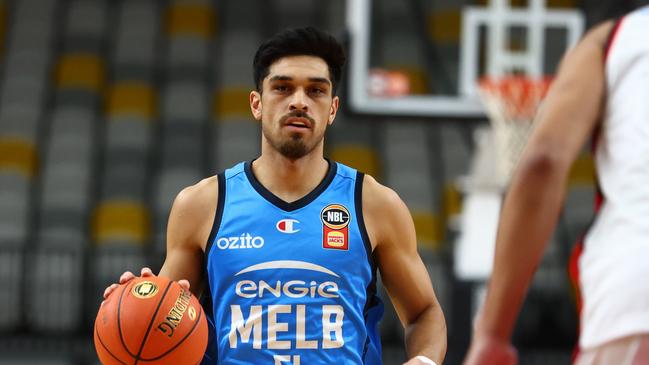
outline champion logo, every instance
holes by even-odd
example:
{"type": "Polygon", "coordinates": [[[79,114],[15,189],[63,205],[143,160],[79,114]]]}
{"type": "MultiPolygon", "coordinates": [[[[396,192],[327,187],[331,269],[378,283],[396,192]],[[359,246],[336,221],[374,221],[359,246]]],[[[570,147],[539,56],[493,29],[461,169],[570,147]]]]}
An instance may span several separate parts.
{"type": "Polygon", "coordinates": [[[281,219],[283,220],[278,221],[276,225],[277,230],[283,233],[292,234],[297,232],[301,230],[295,226],[300,223],[298,220],[292,219],[281,219]]]}

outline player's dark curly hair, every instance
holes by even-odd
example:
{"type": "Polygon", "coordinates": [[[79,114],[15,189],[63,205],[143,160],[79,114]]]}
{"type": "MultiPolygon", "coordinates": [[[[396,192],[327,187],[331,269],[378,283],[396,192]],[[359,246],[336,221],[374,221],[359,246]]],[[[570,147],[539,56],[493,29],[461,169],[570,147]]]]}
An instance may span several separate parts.
{"type": "Polygon", "coordinates": [[[332,94],[336,94],[337,86],[341,78],[342,69],[346,59],[345,52],[342,46],[333,36],[312,27],[288,29],[278,33],[260,45],[255,55],[253,63],[253,73],[256,89],[261,92],[263,80],[269,73],[269,68],[274,62],[283,57],[290,56],[306,55],[319,57],[327,63],[332,84],[332,94]]]}

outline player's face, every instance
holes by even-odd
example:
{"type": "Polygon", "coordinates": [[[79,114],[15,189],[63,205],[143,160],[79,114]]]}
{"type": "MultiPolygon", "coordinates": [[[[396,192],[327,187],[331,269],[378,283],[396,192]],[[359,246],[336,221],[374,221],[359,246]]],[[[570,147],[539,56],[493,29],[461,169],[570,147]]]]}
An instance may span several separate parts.
{"type": "Polygon", "coordinates": [[[268,76],[263,80],[262,93],[252,92],[250,100],[253,114],[257,120],[261,120],[263,137],[271,147],[289,159],[296,160],[310,153],[317,147],[322,146],[325,131],[327,126],[333,122],[338,108],[338,97],[333,97],[332,85],[327,64],[323,59],[312,56],[289,56],[278,60],[270,66],[268,76]]]}

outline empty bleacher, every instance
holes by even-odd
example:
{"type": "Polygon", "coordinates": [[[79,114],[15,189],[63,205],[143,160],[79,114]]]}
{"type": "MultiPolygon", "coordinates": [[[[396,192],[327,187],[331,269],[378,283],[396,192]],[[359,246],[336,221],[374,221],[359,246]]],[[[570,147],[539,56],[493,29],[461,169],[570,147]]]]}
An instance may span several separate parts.
{"type": "MultiPolygon", "coordinates": [[[[251,160],[260,154],[261,126],[251,115],[248,96],[253,89],[252,58],[259,43],[274,32],[287,27],[315,25],[345,41],[345,0],[287,0],[0,0],[0,282],[0,364],[32,365],[96,364],[90,333],[103,289],[126,270],[137,270],[144,265],[159,268],[165,255],[167,216],[179,190],[243,160],[251,160]]],[[[417,232],[418,248],[447,316],[447,323],[453,322],[466,297],[457,294],[458,283],[452,274],[452,245],[462,198],[459,180],[468,169],[474,125],[414,118],[360,116],[347,109],[345,85],[340,86],[341,110],[326,137],[326,156],[364,171],[395,190],[409,207],[417,232]]],[[[454,2],[424,1],[420,22],[412,22],[412,2],[382,0],[377,2],[372,65],[400,71],[409,77],[412,94],[425,94],[433,90],[448,90],[448,82],[435,82],[441,74],[456,74],[432,65],[425,44],[434,43],[438,52],[458,52],[459,10],[454,2]]],[[[531,291],[540,300],[525,312],[530,327],[548,314],[541,299],[548,293],[559,299],[567,285],[561,273],[569,245],[590,221],[593,189],[592,162],[583,157],[573,171],[561,228],[531,291]]],[[[389,304],[382,328],[385,364],[396,364],[405,359],[401,323],[389,304]]],[[[564,351],[528,352],[521,357],[533,363],[565,360],[564,351]]],[[[449,348],[451,363],[462,357],[461,340],[449,348]]],[[[560,312],[564,327],[574,325],[564,306],[560,312]]],[[[467,336],[469,328],[458,328],[459,336],[467,336]]]]}

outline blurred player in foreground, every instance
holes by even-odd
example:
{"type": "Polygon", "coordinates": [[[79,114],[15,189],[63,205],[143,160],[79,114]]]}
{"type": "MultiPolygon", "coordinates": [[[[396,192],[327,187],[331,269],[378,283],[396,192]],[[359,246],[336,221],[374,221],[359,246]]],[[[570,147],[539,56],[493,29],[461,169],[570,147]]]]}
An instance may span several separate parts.
{"type": "Polygon", "coordinates": [[[557,222],[565,192],[567,178],[572,164],[592,135],[598,183],[597,216],[584,239],[583,253],[579,261],[580,289],[583,301],[580,324],[580,351],[575,361],[577,365],[607,364],[624,365],[649,364],[649,49],[649,7],[643,7],[616,21],[605,22],[591,29],[576,47],[564,57],[556,79],[536,120],[537,124],[523,153],[505,199],[499,223],[493,272],[489,284],[485,302],[476,319],[473,340],[464,365],[517,364],[517,354],[510,342],[512,331],[526,292],[557,222]]]}

